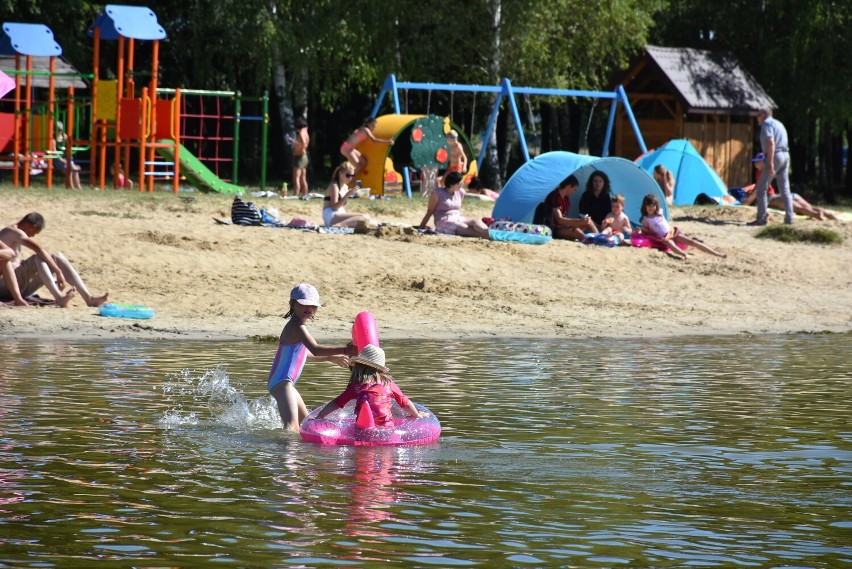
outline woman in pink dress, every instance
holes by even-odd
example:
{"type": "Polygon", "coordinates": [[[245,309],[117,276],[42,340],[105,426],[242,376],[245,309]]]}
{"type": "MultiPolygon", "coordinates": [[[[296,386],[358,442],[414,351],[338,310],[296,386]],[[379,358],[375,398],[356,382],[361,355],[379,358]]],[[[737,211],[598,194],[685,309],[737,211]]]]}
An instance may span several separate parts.
{"type": "Polygon", "coordinates": [[[482,220],[477,218],[464,218],[460,210],[465,192],[461,187],[462,175],[458,172],[449,172],[444,178],[444,187],[437,187],[430,195],[426,213],[420,224],[420,229],[426,229],[430,219],[433,215],[435,219],[435,229],[439,233],[469,237],[479,237],[489,239],[488,228],[482,220]]]}

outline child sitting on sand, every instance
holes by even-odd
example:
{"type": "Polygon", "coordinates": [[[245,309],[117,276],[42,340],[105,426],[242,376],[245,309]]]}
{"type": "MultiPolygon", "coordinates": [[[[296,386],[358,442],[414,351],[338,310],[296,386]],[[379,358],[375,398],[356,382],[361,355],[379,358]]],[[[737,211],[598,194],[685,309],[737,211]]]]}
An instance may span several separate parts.
{"type": "Polygon", "coordinates": [[[350,381],[343,393],[323,407],[316,417],[321,419],[336,410],[345,406],[350,400],[357,399],[354,415],[358,416],[364,403],[369,404],[375,427],[394,426],[391,412],[392,400],[394,400],[413,417],[428,417],[430,413],[418,411],[415,406],[402,392],[388,373],[388,369],[385,365],[385,354],[382,349],[368,343],[361,352],[350,360],[354,365],[351,370],[350,381]]]}
{"type": "Polygon", "coordinates": [[[657,239],[670,248],[673,253],[685,260],[691,257],[680,245],[694,246],[698,249],[719,257],[726,257],[727,255],[716,251],[701,242],[683,235],[677,227],[671,228],[660,209],[658,200],[654,194],[649,194],[644,197],[641,208],[642,226],[639,232],[657,239]]]}
{"type": "Polygon", "coordinates": [[[615,235],[621,237],[628,237],[632,231],[630,222],[624,211],[626,201],[624,196],[619,193],[612,196],[612,211],[603,221],[601,233],[609,235],[615,235]]]}

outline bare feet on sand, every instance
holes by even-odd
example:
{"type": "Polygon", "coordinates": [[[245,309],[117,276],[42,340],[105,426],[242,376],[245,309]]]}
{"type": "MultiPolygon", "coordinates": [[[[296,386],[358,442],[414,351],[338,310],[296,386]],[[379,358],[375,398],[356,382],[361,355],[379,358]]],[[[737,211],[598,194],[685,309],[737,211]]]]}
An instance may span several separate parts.
{"type": "Polygon", "coordinates": [[[61,297],[56,299],[56,305],[60,307],[67,307],[71,300],[76,296],[77,292],[75,288],[71,287],[65,295],[61,297]]]}
{"type": "Polygon", "coordinates": [[[101,296],[95,297],[91,297],[87,303],[88,307],[97,307],[101,306],[107,302],[110,294],[108,290],[106,293],[101,296]]]}

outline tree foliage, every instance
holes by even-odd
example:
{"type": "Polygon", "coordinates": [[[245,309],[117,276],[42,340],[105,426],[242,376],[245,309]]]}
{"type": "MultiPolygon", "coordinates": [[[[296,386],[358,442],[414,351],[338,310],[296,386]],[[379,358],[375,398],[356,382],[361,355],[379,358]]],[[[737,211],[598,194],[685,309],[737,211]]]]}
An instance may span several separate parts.
{"type": "MultiPolygon", "coordinates": [[[[286,73],[282,102],[287,108],[307,108],[318,141],[328,138],[327,153],[333,153],[340,136],[357,124],[389,72],[406,81],[497,85],[501,77],[509,77],[515,85],[584,89],[605,89],[613,72],[624,68],[645,43],[732,51],[779,104],[779,112],[795,140],[814,154],[821,139],[850,129],[852,106],[848,85],[850,38],[850,2],[843,0],[734,0],[724,3],[690,0],[475,0],[461,3],[456,0],[314,0],[306,3],[289,0],[131,0],[126,3],[151,6],[168,35],[160,50],[160,85],[172,87],[239,90],[253,96],[272,89],[276,68],[286,73]]],[[[69,60],[83,72],[91,71],[91,42],[85,32],[104,6],[87,0],[0,0],[0,10],[8,21],[43,23],[50,26],[69,60]]],[[[456,110],[469,116],[476,101],[459,97],[456,110]]],[[[135,66],[141,70],[146,64],[144,52],[135,66]]],[[[560,108],[566,101],[552,99],[546,102],[560,108]]],[[[480,101],[477,112],[488,107],[480,101]]]]}

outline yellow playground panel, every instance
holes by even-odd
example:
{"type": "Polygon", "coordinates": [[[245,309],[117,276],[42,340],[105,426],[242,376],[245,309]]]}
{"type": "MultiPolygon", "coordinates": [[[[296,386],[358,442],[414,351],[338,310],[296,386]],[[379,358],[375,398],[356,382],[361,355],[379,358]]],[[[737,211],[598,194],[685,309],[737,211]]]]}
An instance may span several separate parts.
{"type": "MultiPolygon", "coordinates": [[[[357,146],[358,151],[367,159],[367,165],[358,176],[362,182],[362,187],[370,189],[371,195],[384,195],[384,178],[388,155],[391,149],[388,145],[375,143],[368,139],[366,139],[357,146]],[[382,165],[381,169],[376,165],[382,165]]],[[[377,123],[373,133],[378,139],[390,139],[395,140],[405,129],[409,125],[425,115],[391,114],[376,117],[377,123]]]]}

